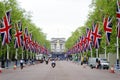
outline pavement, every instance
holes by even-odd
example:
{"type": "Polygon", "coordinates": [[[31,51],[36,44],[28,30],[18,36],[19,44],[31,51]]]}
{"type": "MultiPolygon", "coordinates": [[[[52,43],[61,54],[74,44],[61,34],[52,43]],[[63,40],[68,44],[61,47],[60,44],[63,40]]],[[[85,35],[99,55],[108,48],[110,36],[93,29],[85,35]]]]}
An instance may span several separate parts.
{"type": "Polygon", "coordinates": [[[82,65],[82,66],[79,64],[74,63],[69,61],[56,61],[56,67],[54,68],[52,68],[50,63],[47,65],[44,63],[42,63],[34,65],[24,67],[22,71],[19,67],[15,70],[11,68],[12,69],[4,69],[2,73],[0,73],[0,80],[120,80],[120,74],[119,72],[111,73],[110,74],[109,70],[92,69],[90,68],[86,65],[82,65]]]}

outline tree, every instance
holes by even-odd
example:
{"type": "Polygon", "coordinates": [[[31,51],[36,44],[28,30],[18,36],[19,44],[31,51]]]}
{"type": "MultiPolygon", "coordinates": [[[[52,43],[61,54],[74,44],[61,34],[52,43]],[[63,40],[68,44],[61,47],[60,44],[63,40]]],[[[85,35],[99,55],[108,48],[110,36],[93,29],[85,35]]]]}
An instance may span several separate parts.
{"type": "MultiPolygon", "coordinates": [[[[50,43],[47,39],[46,41],[46,34],[42,32],[42,30],[32,22],[31,18],[32,16],[30,12],[26,12],[24,9],[20,8],[19,3],[18,4],[17,0],[4,0],[0,2],[0,18],[1,20],[4,15],[6,13],[4,12],[10,9],[12,10],[11,12],[12,28],[12,40],[10,44],[9,43],[10,56],[11,54],[10,59],[12,59],[15,55],[14,42],[15,38],[14,36],[15,32],[14,25],[15,24],[19,21],[23,22],[22,23],[22,29],[24,30],[26,26],[28,28],[28,32],[33,34],[32,40],[37,40],[35,41],[39,42],[39,44],[43,46],[44,46],[45,44],[46,48],[50,48],[50,43]]],[[[5,55],[7,50],[6,47],[7,46],[2,46],[0,45],[0,56],[4,55],[3,54],[5,55]]],[[[19,51],[18,55],[20,55],[22,52],[22,47],[21,47],[19,48],[18,49],[18,53],[19,51]]],[[[0,38],[0,43],[1,45],[1,36],[0,38]]]]}

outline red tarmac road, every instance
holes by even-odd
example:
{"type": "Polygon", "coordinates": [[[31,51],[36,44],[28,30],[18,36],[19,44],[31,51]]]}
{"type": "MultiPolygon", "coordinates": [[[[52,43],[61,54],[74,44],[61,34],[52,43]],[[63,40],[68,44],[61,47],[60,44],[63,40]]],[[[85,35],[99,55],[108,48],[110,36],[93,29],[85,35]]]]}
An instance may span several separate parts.
{"type": "Polygon", "coordinates": [[[92,69],[91,70],[88,66],[84,68],[83,66],[79,65],[76,64],[68,61],[69,62],[65,61],[57,61],[56,64],[57,64],[55,68],[52,68],[50,64],[50,62],[47,66],[45,63],[41,64],[31,65],[33,66],[28,66],[26,67],[22,70],[18,68],[16,69],[18,70],[8,69],[3,70],[3,73],[0,73],[0,80],[120,80],[120,73],[111,73],[107,70],[92,69]]]}

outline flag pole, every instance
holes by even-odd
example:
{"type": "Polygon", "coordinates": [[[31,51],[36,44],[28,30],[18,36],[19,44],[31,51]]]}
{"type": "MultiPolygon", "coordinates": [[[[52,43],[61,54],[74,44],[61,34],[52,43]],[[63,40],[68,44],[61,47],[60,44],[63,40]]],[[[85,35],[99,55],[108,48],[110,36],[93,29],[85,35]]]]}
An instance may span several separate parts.
{"type": "Polygon", "coordinates": [[[98,49],[96,49],[96,56],[98,59],[98,49]]]}
{"type": "Polygon", "coordinates": [[[9,46],[7,44],[7,58],[9,61],[9,46]]]}
{"type": "Polygon", "coordinates": [[[8,63],[9,64],[8,60],[9,62],[9,47],[7,43],[7,54],[6,65],[7,69],[9,67],[8,63]]]}
{"type": "Polygon", "coordinates": [[[18,54],[18,49],[16,49],[16,56],[15,54],[16,63],[15,63],[17,67],[17,62],[18,56],[17,58],[18,54]]]}
{"type": "Polygon", "coordinates": [[[91,49],[91,59],[92,57],[92,47],[91,49]]]}
{"type": "Polygon", "coordinates": [[[31,61],[32,59],[32,50],[31,52],[31,61]]]}
{"type": "Polygon", "coordinates": [[[118,36],[117,37],[117,58],[119,61],[119,47],[118,36]]]}
{"type": "Polygon", "coordinates": [[[92,48],[90,44],[91,52],[91,59],[92,57],[92,48]]]}
{"type": "Polygon", "coordinates": [[[116,44],[117,50],[117,56],[116,65],[119,69],[120,64],[119,66],[119,43],[118,39],[119,40],[117,35],[117,46],[116,44]]]}
{"type": "Polygon", "coordinates": [[[23,48],[22,50],[22,60],[23,58],[23,48]]]}
{"type": "Polygon", "coordinates": [[[106,44],[104,50],[105,48],[105,60],[107,57],[106,49],[107,51],[106,44]]]}
{"type": "Polygon", "coordinates": [[[28,59],[28,50],[26,50],[27,56],[27,61],[28,59]]]}

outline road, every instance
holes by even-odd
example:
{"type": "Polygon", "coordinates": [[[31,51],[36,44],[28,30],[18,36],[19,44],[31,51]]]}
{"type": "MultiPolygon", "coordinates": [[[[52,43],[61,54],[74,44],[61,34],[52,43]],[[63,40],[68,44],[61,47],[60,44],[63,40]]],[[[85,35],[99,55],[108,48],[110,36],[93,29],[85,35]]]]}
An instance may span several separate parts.
{"type": "Polygon", "coordinates": [[[0,80],[120,80],[120,74],[118,73],[111,73],[107,70],[92,69],[91,70],[88,66],[84,67],[80,65],[67,61],[56,61],[57,66],[54,68],[53,69],[50,65],[50,62],[47,66],[45,63],[41,64],[42,63],[34,65],[25,67],[23,70],[22,70],[18,68],[16,70],[10,69],[6,69],[2,71],[4,72],[0,73],[0,80]]]}

